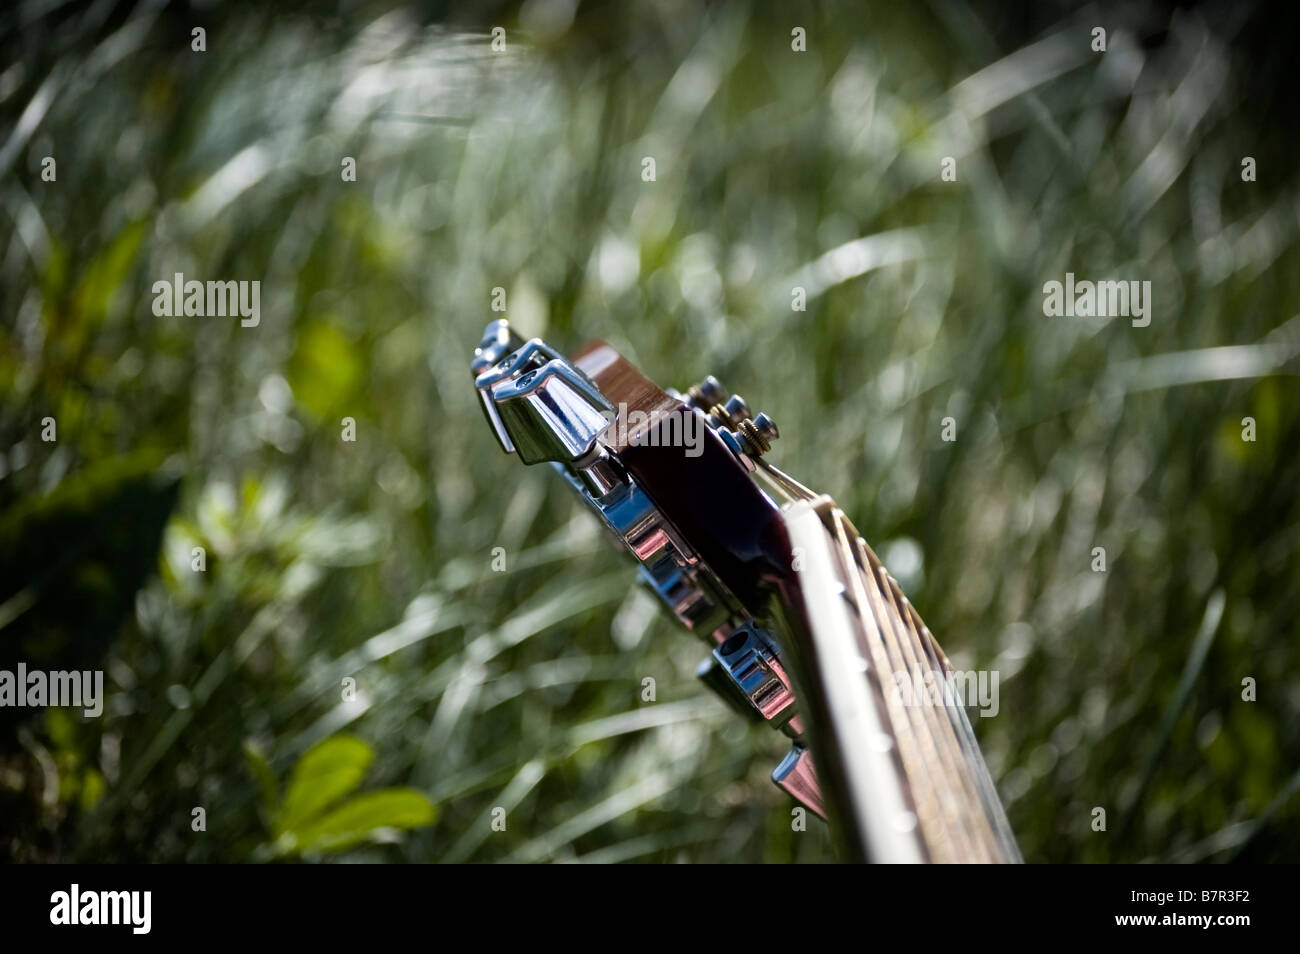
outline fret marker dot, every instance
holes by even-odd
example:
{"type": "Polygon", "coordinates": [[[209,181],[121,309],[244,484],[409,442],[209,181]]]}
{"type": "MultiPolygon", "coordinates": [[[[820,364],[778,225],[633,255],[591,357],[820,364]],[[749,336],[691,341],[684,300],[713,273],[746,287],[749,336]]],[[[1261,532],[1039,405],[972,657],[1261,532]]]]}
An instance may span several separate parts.
{"type": "Polygon", "coordinates": [[[895,817],[894,824],[897,831],[904,833],[911,832],[916,828],[917,822],[917,816],[913,813],[909,811],[901,813],[895,817]]]}

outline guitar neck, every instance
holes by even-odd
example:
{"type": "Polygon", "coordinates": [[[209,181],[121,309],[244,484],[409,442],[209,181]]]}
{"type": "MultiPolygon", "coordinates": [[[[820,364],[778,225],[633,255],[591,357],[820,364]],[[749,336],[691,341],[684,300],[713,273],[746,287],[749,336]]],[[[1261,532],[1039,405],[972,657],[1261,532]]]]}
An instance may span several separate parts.
{"type": "Polygon", "coordinates": [[[551,462],[638,562],[642,579],[682,625],[701,636],[712,650],[699,675],[730,704],[787,736],[793,745],[772,779],[800,803],[840,827],[848,854],[863,860],[893,862],[1019,861],[1018,852],[965,712],[950,693],[952,667],[913,607],[831,498],[814,494],[763,459],[779,435],[774,422],[709,377],[682,394],[661,390],[609,345],[597,340],[579,351],[571,364],[538,338],[523,343],[500,319],[488,325],[471,366],[487,418],[502,447],[528,463],[551,462]],[[790,502],[782,508],[754,477],[790,502]]]}
{"type": "Polygon", "coordinates": [[[952,691],[954,671],[943,651],[906,596],[859,533],[829,497],[802,496],[785,510],[792,551],[802,563],[794,577],[798,591],[790,594],[791,638],[803,677],[817,684],[810,696],[823,702],[811,716],[829,753],[816,761],[827,795],[840,806],[838,814],[870,861],[1019,862],[1020,855],[964,708],[952,691]],[[861,680],[869,682],[870,693],[861,692],[861,680]]]}

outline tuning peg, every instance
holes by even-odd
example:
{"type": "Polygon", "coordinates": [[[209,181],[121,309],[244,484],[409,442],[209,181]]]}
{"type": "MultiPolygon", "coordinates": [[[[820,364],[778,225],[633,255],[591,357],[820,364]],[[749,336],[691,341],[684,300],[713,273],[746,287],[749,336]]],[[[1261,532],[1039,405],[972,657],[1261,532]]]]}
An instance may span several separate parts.
{"type": "MultiPolygon", "coordinates": [[[[510,378],[517,377],[552,360],[563,360],[557,352],[540,339],[535,338],[521,344],[513,350],[502,355],[491,363],[483,366],[483,370],[476,375],[475,384],[485,412],[494,434],[505,451],[514,453],[515,447],[508,432],[503,425],[492,396],[493,388],[510,378]]],[[[489,324],[484,336],[485,345],[476,350],[476,357],[472,364],[481,366],[488,357],[497,357],[502,339],[500,328],[505,319],[489,324]]]]}
{"type": "Polygon", "coordinates": [[[750,702],[748,698],[742,695],[726,670],[713,656],[708,656],[697,666],[696,676],[711,689],[734,711],[754,723],[764,722],[763,716],[750,702]]]}
{"type": "Polygon", "coordinates": [[[780,437],[779,431],[774,421],[765,413],[761,413],[751,421],[743,422],[740,426],[740,431],[756,455],[760,456],[770,450],[772,443],[780,437]]]}
{"type": "Polygon", "coordinates": [[[747,471],[754,471],[757,467],[754,461],[770,450],[773,442],[780,436],[774,421],[766,413],[761,413],[753,420],[742,420],[734,430],[724,426],[716,428],[716,433],[723,443],[736,457],[747,471]]]}
{"type": "Polygon", "coordinates": [[[823,797],[810,752],[802,745],[796,744],[773,772],[772,779],[781,788],[807,808],[826,820],[827,816],[823,797]]]}
{"type": "Polygon", "coordinates": [[[688,391],[687,404],[707,412],[717,405],[723,404],[728,399],[728,393],[723,385],[713,375],[708,375],[699,383],[690,387],[688,391]]]}
{"type": "Polygon", "coordinates": [[[720,645],[714,649],[714,657],[742,694],[766,721],[777,727],[785,726],[795,714],[795,700],[791,681],[774,645],[762,630],[751,622],[739,627],[720,645]]]}
{"type": "Polygon", "coordinates": [[[577,464],[594,449],[598,437],[613,420],[613,407],[588,377],[561,358],[555,358],[516,377],[509,377],[490,386],[489,395],[501,425],[522,460],[527,464],[549,461],[577,464]]]}
{"type": "Polygon", "coordinates": [[[728,418],[733,425],[737,424],[741,421],[750,419],[751,413],[748,403],[738,394],[727,399],[723,406],[728,418]]]}
{"type": "Polygon", "coordinates": [[[476,377],[498,362],[508,354],[515,351],[523,345],[524,340],[511,329],[507,319],[503,318],[491,322],[486,326],[481,342],[475,350],[471,365],[472,372],[476,377]]]}

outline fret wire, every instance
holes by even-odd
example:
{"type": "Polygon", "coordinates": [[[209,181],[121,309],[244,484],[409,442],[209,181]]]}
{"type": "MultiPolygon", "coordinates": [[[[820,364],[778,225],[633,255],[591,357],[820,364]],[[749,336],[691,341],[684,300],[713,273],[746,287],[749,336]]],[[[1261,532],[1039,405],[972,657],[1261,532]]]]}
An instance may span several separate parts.
{"type": "MultiPolygon", "coordinates": [[[[969,759],[973,783],[978,790],[997,856],[1005,860],[1019,860],[1019,854],[996,788],[989,773],[971,723],[963,707],[949,713],[958,741],[969,759]]],[[[909,618],[928,652],[946,672],[952,668],[944,651],[897,583],[890,578],[895,597],[905,605],[909,618]]],[[[864,540],[862,545],[870,551],[864,540]]]]}
{"type": "MultiPolygon", "coordinates": [[[[991,828],[990,835],[999,853],[1005,856],[1010,854],[1006,833],[1001,829],[1005,822],[996,788],[992,783],[970,720],[963,707],[953,707],[949,714],[959,743],[963,749],[969,762],[973,783],[977,789],[991,828]]],[[[946,672],[951,670],[951,664],[929,631],[927,627],[923,631],[923,639],[933,655],[937,655],[946,672]]]]}
{"type": "MultiPolygon", "coordinates": [[[[934,816],[940,823],[930,837],[937,842],[936,860],[947,861],[977,856],[971,833],[966,828],[961,799],[953,797],[951,791],[934,784],[933,779],[951,774],[951,767],[945,768],[945,757],[933,714],[926,711],[928,707],[901,705],[906,720],[911,725],[927,768],[908,780],[915,797],[931,801],[939,807],[934,816]]],[[[858,612],[864,623],[868,609],[890,662],[880,670],[877,682],[888,699],[895,694],[884,684],[893,672],[913,672],[914,664],[908,657],[906,645],[894,627],[900,623],[882,600],[878,581],[873,579],[868,587],[864,573],[852,556],[853,548],[845,529],[847,519],[837,507],[834,513],[836,539],[840,548],[848,557],[851,571],[848,576],[857,594],[858,612]]]]}
{"type": "MultiPolygon", "coordinates": [[[[938,732],[942,740],[956,783],[965,791],[962,804],[972,836],[980,848],[980,861],[993,861],[999,854],[985,815],[977,784],[972,777],[973,768],[970,754],[963,744],[961,735],[955,723],[959,715],[946,697],[941,697],[941,707],[926,706],[930,709],[941,708],[942,712],[934,712],[933,717],[941,727],[938,732]]],[[[883,566],[879,566],[877,572],[881,578],[881,587],[889,590],[901,617],[907,621],[911,647],[926,657],[926,666],[937,667],[930,670],[944,676],[945,680],[941,693],[947,689],[946,679],[951,667],[940,667],[940,663],[928,650],[902,600],[901,592],[891,584],[892,580],[883,566]]]]}
{"type": "MultiPolygon", "coordinates": [[[[920,733],[911,725],[911,719],[899,699],[894,698],[880,680],[869,673],[864,676],[876,687],[878,697],[885,706],[904,773],[908,780],[906,788],[917,812],[922,839],[932,860],[944,861],[945,843],[941,836],[946,826],[936,794],[927,788],[919,791],[910,781],[925,771],[924,765],[929,763],[920,733]]],[[[835,532],[842,576],[857,590],[856,609],[859,629],[870,658],[870,664],[875,673],[884,674],[891,670],[887,646],[873,618],[870,627],[862,615],[861,604],[866,598],[860,579],[856,579],[855,565],[846,551],[840,534],[835,532]]]]}
{"type": "MultiPolygon", "coordinates": [[[[909,777],[908,790],[917,812],[923,841],[934,860],[1019,861],[1019,852],[965,709],[944,702],[944,717],[924,711],[934,706],[907,707],[877,678],[877,693],[889,716],[904,773],[909,777]],[[945,776],[962,791],[957,795],[929,780],[945,776]],[[919,717],[905,711],[910,708],[921,708],[919,717]]],[[[833,511],[822,519],[836,540],[844,575],[857,591],[857,609],[862,635],[878,672],[888,673],[890,647],[908,673],[919,670],[922,655],[935,674],[951,674],[951,663],[913,605],[848,518],[832,501],[833,511]],[[864,580],[869,575],[879,607],[872,605],[864,580]],[[872,608],[871,626],[867,625],[866,609],[872,608]],[[900,624],[908,639],[893,630],[900,624]],[[870,638],[872,625],[880,640],[870,638]]],[[[762,458],[754,461],[770,485],[788,500],[816,500],[818,495],[762,458]]]]}
{"type": "MultiPolygon", "coordinates": [[[[969,720],[963,707],[946,707],[957,745],[965,756],[967,773],[962,780],[975,788],[976,797],[983,810],[980,829],[989,844],[994,859],[1004,861],[1019,860],[1019,855],[999,798],[969,720]]],[[[951,671],[951,664],[943,650],[914,607],[865,541],[859,538],[859,543],[870,559],[886,576],[895,599],[904,610],[918,640],[929,656],[945,673],[951,671]]]]}
{"type": "Polygon", "coordinates": [[[917,810],[920,832],[933,861],[944,862],[949,849],[948,827],[944,807],[934,789],[914,785],[912,781],[933,771],[933,747],[922,724],[913,725],[917,719],[886,687],[880,679],[892,669],[888,643],[874,615],[867,619],[861,608],[868,598],[836,517],[831,514],[834,529],[827,525],[827,530],[835,535],[844,580],[854,589],[854,601],[858,622],[875,673],[866,674],[888,713],[894,737],[907,779],[906,789],[917,810]]]}
{"type": "MultiPolygon", "coordinates": [[[[989,772],[969,718],[963,709],[953,713],[953,720],[960,737],[965,740],[966,746],[971,755],[972,771],[975,783],[979,790],[995,841],[1002,856],[1009,861],[1019,861],[1020,856],[996,787],[989,772]]],[[[930,643],[942,654],[942,650],[927,629],[925,633],[930,643]]]]}
{"type": "MultiPolygon", "coordinates": [[[[951,729],[923,698],[915,706],[927,723],[934,739],[939,766],[933,777],[917,780],[917,784],[930,785],[938,788],[953,820],[953,829],[958,832],[962,858],[969,860],[984,860],[978,829],[970,817],[970,800],[973,794],[964,790],[962,783],[964,769],[959,756],[953,752],[951,729]]],[[[924,672],[912,641],[912,632],[903,619],[876,568],[867,560],[862,573],[869,575],[875,588],[873,595],[890,619],[899,654],[903,660],[903,668],[910,677],[924,672]]]]}
{"type": "MultiPolygon", "coordinates": [[[[973,860],[990,861],[998,859],[1001,855],[987,819],[977,781],[972,778],[972,759],[954,722],[956,715],[945,696],[943,701],[944,714],[928,711],[937,707],[926,704],[920,706],[930,725],[938,746],[944,774],[954,788],[945,790],[958,816],[957,824],[973,860]]],[[[941,665],[930,649],[935,643],[925,640],[920,633],[924,626],[915,610],[866,542],[844,518],[853,533],[854,543],[865,573],[870,573],[878,593],[892,611],[891,618],[906,631],[897,635],[910,672],[924,673],[923,662],[935,673],[946,675],[951,666],[941,665]]],[[[946,681],[939,691],[946,690],[946,681]]]]}

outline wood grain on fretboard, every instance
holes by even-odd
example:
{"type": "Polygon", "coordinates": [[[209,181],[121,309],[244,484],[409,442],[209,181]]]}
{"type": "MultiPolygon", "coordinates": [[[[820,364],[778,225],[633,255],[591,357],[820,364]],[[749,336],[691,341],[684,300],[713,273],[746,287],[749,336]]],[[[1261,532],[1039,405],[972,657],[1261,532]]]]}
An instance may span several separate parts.
{"type": "Polygon", "coordinates": [[[869,678],[888,717],[927,852],[933,862],[1003,862],[1020,860],[999,800],[964,709],[952,700],[935,701],[897,690],[896,674],[905,674],[910,686],[923,685],[926,673],[935,673],[941,690],[952,668],[945,654],[895,580],[838,507],[824,510],[824,521],[841,565],[848,597],[855,607],[859,628],[860,650],[870,664],[869,678]]]}

